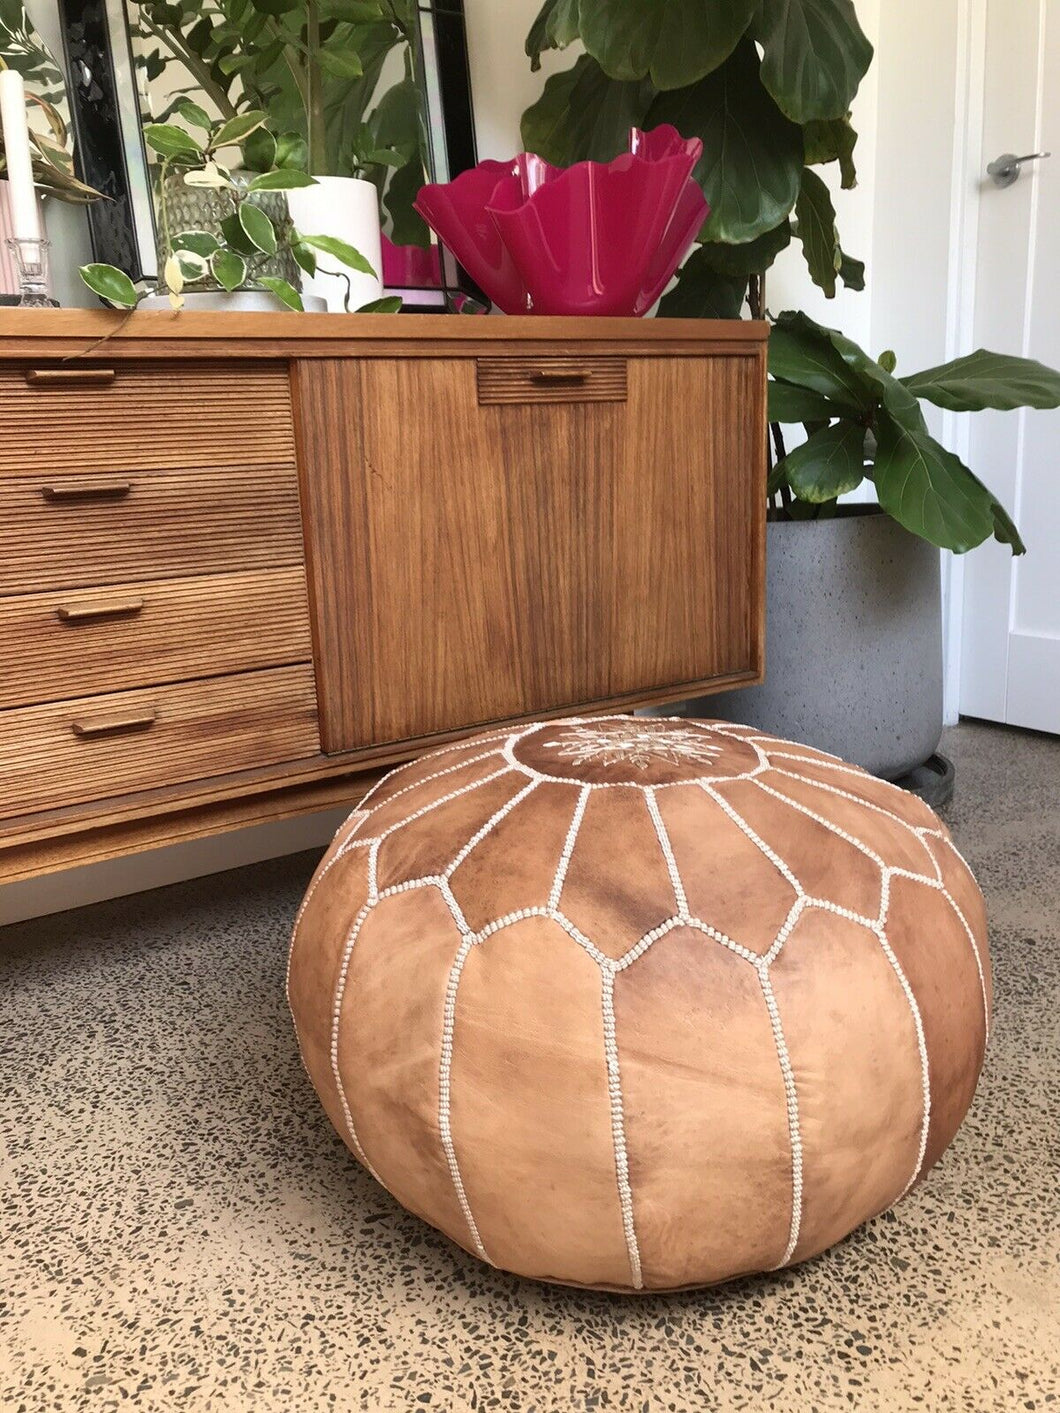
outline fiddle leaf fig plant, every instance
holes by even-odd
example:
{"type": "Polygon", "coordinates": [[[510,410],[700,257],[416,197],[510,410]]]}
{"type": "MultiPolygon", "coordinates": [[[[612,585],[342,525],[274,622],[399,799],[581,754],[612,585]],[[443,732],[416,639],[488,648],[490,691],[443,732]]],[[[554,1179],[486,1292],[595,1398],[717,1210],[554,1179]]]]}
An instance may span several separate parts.
{"type": "Polygon", "coordinates": [[[545,0],[525,43],[533,70],[539,69],[541,53],[580,41],[585,51],[571,68],[547,79],[541,97],[522,115],[523,146],[560,166],[587,159],[607,161],[625,149],[629,128],[671,123],[686,137],[700,137],[704,151],[694,173],[711,207],[700,241],[659,312],[672,315],[735,317],[748,297],[754,315],[762,315],[761,278],[792,237],[801,243],[812,279],[831,297],[839,284],[863,288],[864,267],[841,250],[832,195],[814,167],[836,163],[844,189],[856,185],[855,134],[849,109],[874,53],[858,22],[852,0],[664,0],[648,5],[639,0],[545,0]]]}
{"type": "MultiPolygon", "coordinates": [[[[291,224],[284,205],[282,218],[269,213],[254,198],[316,184],[297,164],[257,173],[233,170],[221,164],[218,154],[226,148],[241,146],[266,127],[266,113],[254,110],[215,122],[193,104],[185,104],[181,112],[189,122],[206,130],[201,138],[175,123],[149,124],[144,129],[145,142],[162,157],[159,205],[163,258],[162,282],[174,311],[182,308],[186,288],[219,288],[228,292],[249,288],[266,289],[291,310],[303,311],[302,293],[288,280],[270,272],[276,254],[288,251],[296,264],[309,274],[316,274],[321,253],[342,267],[325,271],[346,280],[346,307],[349,312],[350,283],[346,270],[376,274],[364,256],[349,243],[327,236],[299,233],[291,224]],[[170,176],[175,174],[186,186],[207,188],[217,195],[217,213],[210,229],[172,229],[167,197],[170,176]]],[[[89,264],[79,270],[84,283],[110,305],[131,310],[153,291],[146,287],[137,288],[127,274],[108,264],[89,264]]],[[[372,302],[372,312],[396,312],[400,298],[372,302]]]]}
{"type": "Polygon", "coordinates": [[[881,508],[911,532],[944,549],[963,554],[992,536],[1018,556],[1026,551],[1018,529],[1002,504],[962,461],[931,435],[922,411],[921,399],[951,411],[1021,408],[1051,409],[1060,406],[1060,373],[1036,361],[982,350],[920,373],[896,377],[896,357],[890,350],[874,360],[850,339],[796,311],[780,314],[771,331],[769,350],[769,411],[778,454],[767,485],[777,514],[797,520],[834,516],[838,497],[857,488],[867,475],[874,483],[881,508]],[[786,453],[780,424],[801,423],[808,436],[803,444],[786,453]]]}

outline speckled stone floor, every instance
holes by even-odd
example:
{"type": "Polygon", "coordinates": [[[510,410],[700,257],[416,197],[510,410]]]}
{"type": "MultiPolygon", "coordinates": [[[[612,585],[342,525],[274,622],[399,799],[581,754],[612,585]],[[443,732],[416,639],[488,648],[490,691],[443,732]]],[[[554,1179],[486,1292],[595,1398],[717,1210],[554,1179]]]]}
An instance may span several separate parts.
{"type": "Polygon", "coordinates": [[[314,860],[307,854],[0,931],[0,1402],[19,1410],[357,1410],[773,1410],[777,1413],[824,1413],[828,1410],[1041,1410],[1060,1402],[1060,741],[966,723],[946,737],[958,769],[957,796],[947,815],[990,903],[997,996],[995,1036],[977,1099],[955,1144],[919,1191],[821,1258],[786,1273],[681,1296],[630,1298],[539,1286],[487,1269],[405,1213],[359,1169],[325,1119],[300,1067],[282,992],[287,932],[314,860]]]}

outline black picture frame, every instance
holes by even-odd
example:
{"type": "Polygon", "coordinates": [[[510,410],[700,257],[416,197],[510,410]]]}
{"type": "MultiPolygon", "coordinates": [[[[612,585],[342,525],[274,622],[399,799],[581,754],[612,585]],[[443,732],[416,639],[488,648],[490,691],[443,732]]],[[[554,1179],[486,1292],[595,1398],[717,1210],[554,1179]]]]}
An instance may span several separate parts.
{"type": "MultiPolygon", "coordinates": [[[[123,0],[58,0],[78,176],[109,198],[86,207],[94,259],[124,269],[134,281],[156,277],[154,211],[139,112],[136,104],[132,50],[123,0]]],[[[463,0],[417,0],[418,30],[414,61],[425,98],[429,179],[446,182],[477,163],[477,156],[463,0]]],[[[415,312],[446,312],[455,293],[483,297],[475,284],[443,246],[441,288],[405,292],[404,309],[415,312]]]]}

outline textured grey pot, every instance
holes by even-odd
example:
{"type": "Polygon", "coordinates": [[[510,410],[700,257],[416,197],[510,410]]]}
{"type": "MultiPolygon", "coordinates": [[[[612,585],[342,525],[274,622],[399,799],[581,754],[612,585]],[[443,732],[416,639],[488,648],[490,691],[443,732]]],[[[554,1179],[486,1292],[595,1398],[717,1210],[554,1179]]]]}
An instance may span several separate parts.
{"type": "Polygon", "coordinates": [[[883,514],[851,506],[850,512],[822,522],[770,522],[767,532],[767,627],[766,684],[686,702],[682,714],[734,720],[831,752],[886,778],[897,779],[930,757],[940,742],[943,718],[943,675],[939,552],[883,514]]]}

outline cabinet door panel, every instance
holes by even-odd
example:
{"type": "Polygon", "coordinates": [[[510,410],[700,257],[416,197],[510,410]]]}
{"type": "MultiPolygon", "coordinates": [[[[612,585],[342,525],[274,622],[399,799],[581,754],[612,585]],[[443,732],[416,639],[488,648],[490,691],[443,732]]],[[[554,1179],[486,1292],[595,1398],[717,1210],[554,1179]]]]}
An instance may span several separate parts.
{"type": "Polygon", "coordinates": [[[764,376],[758,356],[629,358],[627,400],[478,405],[475,360],[402,359],[301,365],[298,379],[307,528],[317,621],[318,676],[325,750],[434,735],[483,722],[611,701],[629,704],[682,688],[757,674],[764,376]]]}

